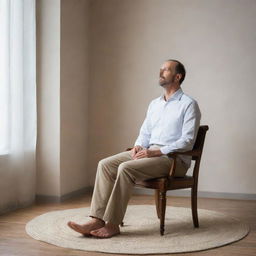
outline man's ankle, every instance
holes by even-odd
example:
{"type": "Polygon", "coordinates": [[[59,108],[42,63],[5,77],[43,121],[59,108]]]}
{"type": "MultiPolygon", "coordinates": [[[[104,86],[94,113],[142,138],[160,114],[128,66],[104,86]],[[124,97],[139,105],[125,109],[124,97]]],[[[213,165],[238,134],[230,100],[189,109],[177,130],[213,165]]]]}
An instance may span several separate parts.
{"type": "Polygon", "coordinates": [[[118,227],[119,229],[119,225],[117,224],[115,224],[111,222],[107,222],[106,224],[108,224],[110,226],[114,227],[118,227]]]}
{"type": "Polygon", "coordinates": [[[105,225],[105,221],[99,218],[94,216],[89,216],[99,222],[104,223],[105,225]]]}

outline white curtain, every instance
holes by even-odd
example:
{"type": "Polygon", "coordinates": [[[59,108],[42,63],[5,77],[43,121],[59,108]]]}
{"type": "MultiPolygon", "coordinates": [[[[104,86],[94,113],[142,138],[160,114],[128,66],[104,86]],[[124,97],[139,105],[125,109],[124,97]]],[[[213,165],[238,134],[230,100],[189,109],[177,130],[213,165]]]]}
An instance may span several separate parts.
{"type": "Polygon", "coordinates": [[[34,201],[35,193],[35,187],[36,167],[35,160],[36,138],[36,72],[35,13],[35,0],[0,0],[0,213],[28,205],[34,201]]]}

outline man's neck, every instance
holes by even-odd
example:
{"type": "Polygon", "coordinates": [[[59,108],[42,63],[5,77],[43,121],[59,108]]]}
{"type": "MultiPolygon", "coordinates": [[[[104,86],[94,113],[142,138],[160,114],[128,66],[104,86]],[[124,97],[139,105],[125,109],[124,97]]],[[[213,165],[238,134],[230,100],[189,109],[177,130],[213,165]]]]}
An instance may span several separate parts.
{"type": "Polygon", "coordinates": [[[176,86],[173,86],[165,88],[165,91],[164,96],[166,102],[176,91],[180,89],[180,85],[176,86]]]}

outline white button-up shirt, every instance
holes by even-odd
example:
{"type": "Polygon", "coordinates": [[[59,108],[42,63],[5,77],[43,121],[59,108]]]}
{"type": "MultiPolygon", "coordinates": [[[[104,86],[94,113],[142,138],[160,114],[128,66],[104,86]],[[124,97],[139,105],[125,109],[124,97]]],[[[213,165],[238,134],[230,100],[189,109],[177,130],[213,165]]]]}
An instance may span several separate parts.
{"type": "MultiPolygon", "coordinates": [[[[160,151],[164,154],[177,151],[186,151],[192,149],[195,141],[198,130],[200,124],[201,114],[197,101],[182,92],[184,91],[180,88],[166,101],[164,98],[164,94],[150,102],[145,119],[141,127],[139,135],[134,145],[139,145],[146,148],[153,144],[156,144],[160,146],[160,151]]],[[[191,156],[179,156],[187,168],[189,168],[191,164],[191,156]]]]}

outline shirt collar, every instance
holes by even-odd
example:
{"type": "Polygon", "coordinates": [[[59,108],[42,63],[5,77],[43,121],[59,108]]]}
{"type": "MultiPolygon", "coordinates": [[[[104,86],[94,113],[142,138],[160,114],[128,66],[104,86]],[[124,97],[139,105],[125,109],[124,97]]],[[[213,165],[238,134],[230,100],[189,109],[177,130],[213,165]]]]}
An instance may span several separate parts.
{"type": "MultiPolygon", "coordinates": [[[[180,88],[166,101],[168,102],[172,100],[180,100],[180,99],[184,93],[183,92],[182,88],[180,88]]],[[[163,93],[160,97],[160,99],[165,101],[164,95],[163,93]]]]}

